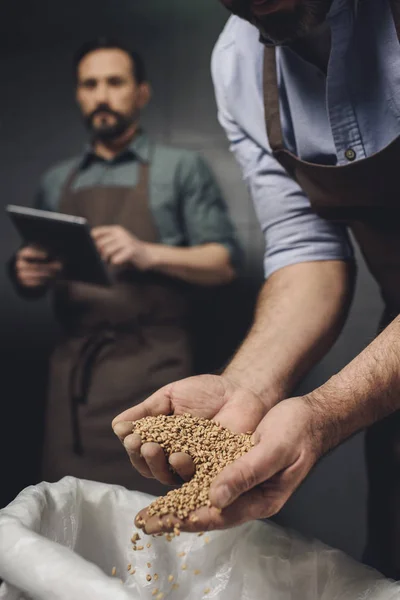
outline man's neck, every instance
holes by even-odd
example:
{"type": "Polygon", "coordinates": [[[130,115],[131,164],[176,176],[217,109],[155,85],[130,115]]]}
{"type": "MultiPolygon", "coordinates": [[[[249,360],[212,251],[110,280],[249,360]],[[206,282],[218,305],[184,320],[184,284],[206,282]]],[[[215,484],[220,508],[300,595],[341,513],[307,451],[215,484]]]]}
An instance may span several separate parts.
{"type": "Polygon", "coordinates": [[[292,50],[301,56],[305,60],[313,64],[326,74],[327,71],[331,47],[331,41],[330,28],[327,22],[326,22],[306,37],[294,42],[291,46],[292,50]]]}
{"type": "Polygon", "coordinates": [[[96,155],[106,160],[111,160],[125,150],[130,144],[139,131],[139,123],[134,123],[118,138],[111,141],[106,141],[96,140],[93,145],[93,150],[96,155]]]}

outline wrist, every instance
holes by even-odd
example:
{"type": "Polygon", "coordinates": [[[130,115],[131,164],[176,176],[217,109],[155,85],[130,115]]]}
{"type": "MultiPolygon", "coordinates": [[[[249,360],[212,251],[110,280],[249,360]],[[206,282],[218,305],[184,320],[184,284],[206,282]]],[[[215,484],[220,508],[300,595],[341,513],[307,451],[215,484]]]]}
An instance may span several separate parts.
{"type": "Polygon", "coordinates": [[[236,387],[238,387],[249,390],[259,398],[265,406],[267,411],[277,404],[287,396],[283,388],[273,381],[271,377],[264,377],[261,379],[251,375],[251,371],[248,369],[243,369],[236,367],[233,365],[228,365],[221,375],[236,387]]]}
{"type": "Polygon", "coordinates": [[[163,267],[162,258],[162,252],[160,252],[161,245],[153,243],[145,243],[146,261],[146,270],[159,270],[163,267]]]}
{"type": "Polygon", "coordinates": [[[335,389],[331,389],[332,378],[325,385],[302,397],[302,401],[309,407],[311,416],[310,421],[310,434],[321,455],[325,454],[338,445],[357,430],[353,426],[351,416],[346,409],[346,402],[337,404],[338,394],[335,389]]]}

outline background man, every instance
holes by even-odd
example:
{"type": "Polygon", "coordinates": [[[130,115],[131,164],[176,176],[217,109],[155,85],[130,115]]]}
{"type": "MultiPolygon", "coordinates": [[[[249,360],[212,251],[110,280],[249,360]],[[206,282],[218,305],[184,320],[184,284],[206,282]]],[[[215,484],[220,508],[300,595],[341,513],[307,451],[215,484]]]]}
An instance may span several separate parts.
{"type": "MultiPolygon", "coordinates": [[[[110,288],[67,282],[57,277],[62,271],[62,265],[42,249],[25,246],[16,255],[14,275],[19,292],[37,298],[51,288],[54,292],[55,310],[64,335],[52,355],[42,477],[55,481],[66,474],[135,487],[133,475],[109,431],[109,423],[115,412],[142,400],[161,385],[192,373],[190,342],[187,326],[188,284],[210,286],[229,282],[234,278],[239,253],[233,229],[217,186],[209,170],[200,157],[191,152],[169,148],[153,143],[140,128],[140,116],[151,95],[142,58],[113,40],[101,39],[84,45],[75,57],[77,100],[90,133],[90,144],[84,154],[51,169],[44,177],[37,201],[37,207],[86,217],[93,228],[93,237],[101,254],[115,274],[117,283],[110,288]]],[[[146,486],[146,491],[157,491],[155,486],[146,486]]]]}
{"type": "MultiPolygon", "coordinates": [[[[184,397],[211,398],[208,412],[203,404],[192,404],[193,412],[213,417],[235,430],[244,431],[257,428],[263,415],[289,395],[300,378],[326,353],[341,331],[351,301],[355,271],[348,231],[350,227],[380,288],[386,307],[381,327],[387,326],[400,311],[400,188],[396,170],[400,154],[400,118],[398,69],[400,65],[400,3],[396,0],[276,0],[222,0],[226,7],[239,16],[230,20],[218,42],[213,57],[213,74],[220,119],[243,170],[266,238],[265,267],[267,281],[260,297],[255,323],[247,339],[221,378],[210,377],[178,383],[168,394],[177,411],[184,397]]],[[[369,483],[368,543],[365,560],[389,576],[400,577],[399,417],[397,413],[367,431],[367,456],[369,483]]],[[[392,370],[387,380],[382,361],[369,377],[368,353],[359,357],[364,369],[351,369],[348,390],[358,389],[357,399],[370,398],[372,413],[377,405],[377,391],[392,396],[399,384],[392,370]],[[362,371],[366,380],[359,388],[356,379],[362,371]]],[[[382,357],[391,354],[398,330],[393,323],[392,334],[382,337],[382,357]]],[[[382,401],[379,417],[394,410],[382,401]]],[[[253,462],[249,482],[260,481],[253,462]]],[[[295,469],[294,464],[282,473],[284,481],[295,469]]],[[[258,513],[247,503],[247,519],[258,513]]],[[[283,419],[280,433],[284,440],[288,430],[283,419]]],[[[348,411],[354,406],[341,387],[340,393],[349,403],[348,411]]],[[[374,422],[370,412],[360,426],[374,422]]],[[[138,418],[139,409],[121,418],[138,418]]],[[[161,475],[161,462],[152,472],[161,475]]],[[[137,440],[131,440],[133,452],[137,450],[137,440]]],[[[287,405],[274,409],[274,416],[287,405]]],[[[339,422],[343,416],[334,411],[339,422]]]]}

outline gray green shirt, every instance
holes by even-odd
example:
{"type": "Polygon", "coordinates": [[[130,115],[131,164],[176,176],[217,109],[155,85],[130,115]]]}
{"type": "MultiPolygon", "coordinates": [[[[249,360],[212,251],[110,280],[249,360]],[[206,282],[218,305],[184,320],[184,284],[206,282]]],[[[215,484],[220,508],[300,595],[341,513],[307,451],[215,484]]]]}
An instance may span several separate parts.
{"type": "Polygon", "coordinates": [[[193,151],[183,150],[152,143],[144,132],[136,136],[128,148],[112,160],[108,161],[96,156],[90,148],[81,156],[63,162],[50,169],[43,177],[35,204],[40,209],[58,211],[64,184],[74,168],[78,170],[71,189],[80,189],[94,185],[117,186],[135,186],[138,179],[138,162],[150,162],[150,205],[154,219],[158,228],[161,242],[173,246],[193,246],[208,243],[219,243],[229,250],[234,265],[239,266],[241,255],[235,232],[220,191],[210,170],[203,159],[193,151]]]}

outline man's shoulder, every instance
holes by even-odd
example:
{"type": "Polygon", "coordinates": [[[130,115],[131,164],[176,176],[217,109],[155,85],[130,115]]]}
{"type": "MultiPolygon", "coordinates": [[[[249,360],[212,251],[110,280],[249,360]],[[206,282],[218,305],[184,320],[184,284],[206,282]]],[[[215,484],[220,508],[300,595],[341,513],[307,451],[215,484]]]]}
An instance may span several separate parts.
{"type": "Polygon", "coordinates": [[[181,169],[186,167],[190,169],[195,167],[201,165],[204,161],[200,153],[196,151],[182,147],[172,146],[157,143],[155,146],[155,152],[161,164],[166,165],[171,169],[181,169]]]}
{"type": "Polygon", "coordinates": [[[77,165],[79,163],[80,157],[72,157],[58,162],[47,169],[44,173],[42,177],[42,187],[49,188],[62,186],[71,172],[77,165]]]}
{"type": "Polygon", "coordinates": [[[214,64],[228,54],[233,54],[251,50],[253,46],[259,45],[259,33],[256,27],[238,16],[231,16],[228,20],[215,45],[213,52],[212,60],[214,64]]]}

